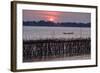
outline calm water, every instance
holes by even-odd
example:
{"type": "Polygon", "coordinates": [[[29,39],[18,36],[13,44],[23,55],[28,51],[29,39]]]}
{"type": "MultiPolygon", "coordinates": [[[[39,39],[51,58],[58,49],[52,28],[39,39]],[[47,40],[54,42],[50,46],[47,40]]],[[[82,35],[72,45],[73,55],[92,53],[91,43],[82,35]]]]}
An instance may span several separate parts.
{"type": "Polygon", "coordinates": [[[51,38],[49,39],[56,38],[61,39],[62,38],[66,39],[77,38],[81,38],[79,37],[83,38],[87,38],[91,36],[91,35],[90,31],[91,33],[91,29],[87,27],[88,28],[84,27],[38,27],[28,26],[24,26],[23,29],[23,39],[26,40],[31,40],[42,39],[51,38]]]}

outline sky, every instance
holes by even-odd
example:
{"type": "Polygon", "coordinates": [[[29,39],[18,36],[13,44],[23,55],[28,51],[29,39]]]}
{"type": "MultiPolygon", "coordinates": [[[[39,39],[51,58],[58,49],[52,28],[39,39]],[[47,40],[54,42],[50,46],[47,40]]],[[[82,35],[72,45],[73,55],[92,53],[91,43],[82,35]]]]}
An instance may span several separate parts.
{"type": "Polygon", "coordinates": [[[38,21],[42,20],[47,21],[60,22],[72,22],[83,23],[87,23],[91,22],[91,14],[90,13],[86,13],[72,12],[65,12],[55,11],[51,11],[37,10],[23,10],[23,21],[38,21]]]}

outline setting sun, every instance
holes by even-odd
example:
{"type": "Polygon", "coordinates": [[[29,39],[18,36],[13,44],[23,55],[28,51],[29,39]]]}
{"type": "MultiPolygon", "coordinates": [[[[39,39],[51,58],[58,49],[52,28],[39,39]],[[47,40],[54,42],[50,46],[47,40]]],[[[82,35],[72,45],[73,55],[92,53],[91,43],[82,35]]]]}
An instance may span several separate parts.
{"type": "Polygon", "coordinates": [[[54,21],[54,18],[49,18],[49,21],[54,21]]]}

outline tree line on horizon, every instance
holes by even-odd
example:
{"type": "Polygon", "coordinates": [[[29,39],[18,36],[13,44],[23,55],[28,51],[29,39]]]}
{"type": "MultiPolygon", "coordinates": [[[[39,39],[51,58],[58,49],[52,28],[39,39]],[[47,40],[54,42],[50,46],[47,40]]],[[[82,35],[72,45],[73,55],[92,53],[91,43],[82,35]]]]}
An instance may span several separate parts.
{"type": "Polygon", "coordinates": [[[41,20],[39,21],[23,21],[23,26],[47,26],[51,27],[49,26],[53,27],[51,26],[58,27],[91,27],[91,23],[83,23],[69,22],[59,22],[47,21],[41,20]]]}

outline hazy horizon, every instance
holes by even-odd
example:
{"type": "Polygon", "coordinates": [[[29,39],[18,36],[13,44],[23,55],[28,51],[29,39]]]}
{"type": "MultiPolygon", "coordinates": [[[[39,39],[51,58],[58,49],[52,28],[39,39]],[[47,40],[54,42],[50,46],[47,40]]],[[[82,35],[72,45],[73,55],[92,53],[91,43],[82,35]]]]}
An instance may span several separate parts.
{"type": "Polygon", "coordinates": [[[51,11],[37,10],[23,10],[23,21],[42,21],[40,20],[47,21],[51,21],[56,23],[65,22],[69,22],[82,23],[90,23],[91,21],[91,14],[90,13],[86,13],[74,12],[65,12],[55,11],[51,11]]]}

